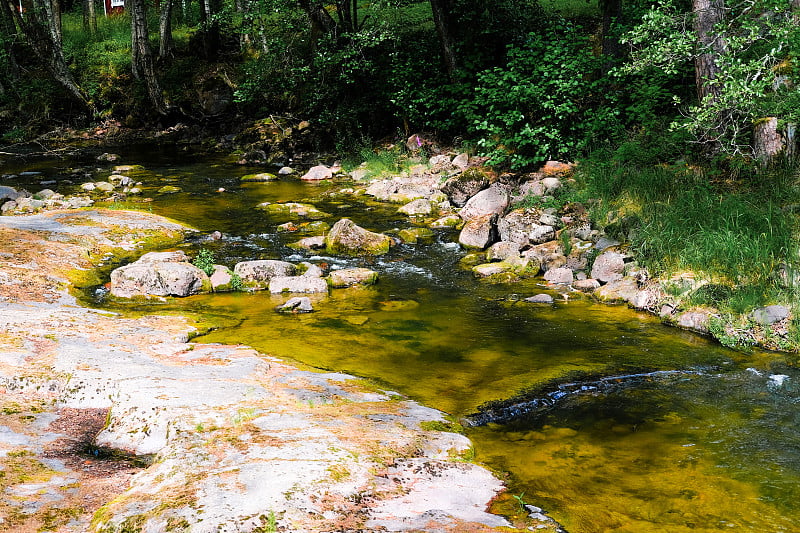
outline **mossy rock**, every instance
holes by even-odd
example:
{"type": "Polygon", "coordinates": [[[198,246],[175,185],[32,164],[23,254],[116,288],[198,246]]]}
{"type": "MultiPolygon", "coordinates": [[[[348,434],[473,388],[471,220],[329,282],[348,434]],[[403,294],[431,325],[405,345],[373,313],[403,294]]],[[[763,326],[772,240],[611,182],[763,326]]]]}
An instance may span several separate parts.
{"type": "Polygon", "coordinates": [[[459,262],[460,266],[465,269],[471,269],[475,266],[485,262],[485,253],[477,252],[473,252],[465,255],[459,262]]]}
{"type": "Polygon", "coordinates": [[[180,187],[169,185],[160,188],[157,192],[160,194],[172,194],[182,192],[182,190],[180,187]]]}
{"type": "Polygon", "coordinates": [[[303,222],[299,223],[289,222],[277,226],[277,233],[295,233],[299,235],[320,235],[326,232],[330,229],[330,225],[323,221],[315,221],[311,222],[303,222]]]}
{"type": "Polygon", "coordinates": [[[333,254],[349,255],[353,256],[364,255],[381,255],[388,252],[393,242],[392,238],[386,235],[369,231],[358,226],[348,219],[340,219],[326,236],[325,243],[327,252],[333,254]]]}
{"type": "Polygon", "coordinates": [[[290,202],[284,203],[270,203],[266,202],[258,205],[258,208],[265,211],[268,215],[278,217],[301,218],[313,220],[317,220],[330,217],[330,215],[318,209],[313,205],[305,203],[290,202]]]}
{"type": "Polygon", "coordinates": [[[412,228],[408,229],[404,229],[398,232],[398,237],[408,244],[416,244],[419,242],[423,242],[427,243],[432,242],[435,237],[435,233],[431,230],[427,228],[412,228]]]}

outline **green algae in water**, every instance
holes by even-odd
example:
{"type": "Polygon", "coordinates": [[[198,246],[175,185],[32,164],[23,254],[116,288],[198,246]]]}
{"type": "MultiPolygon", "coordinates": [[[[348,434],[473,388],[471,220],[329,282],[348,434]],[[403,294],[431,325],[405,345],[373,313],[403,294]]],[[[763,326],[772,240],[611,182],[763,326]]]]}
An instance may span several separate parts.
{"type": "Polygon", "coordinates": [[[469,430],[477,451],[477,459],[515,473],[512,486],[524,490],[528,498],[546,509],[570,531],[593,532],[718,531],[725,530],[768,531],[796,531],[800,526],[796,506],[800,492],[799,460],[800,436],[795,430],[800,418],[795,406],[799,394],[774,385],[763,375],[739,371],[728,374],[690,375],[606,394],[575,397],[533,421],[469,430]]]}
{"type": "MultiPolygon", "coordinates": [[[[284,316],[273,310],[289,296],[260,293],[217,294],[163,302],[109,303],[114,310],[191,314],[218,326],[196,340],[251,345],[267,354],[325,369],[363,376],[459,417],[488,401],[509,398],[525,388],[578,373],[613,375],[630,371],[710,368],[725,369],[730,379],[710,375],[622,390],[609,395],[578,397],[536,421],[468,430],[481,462],[511,473],[511,491],[546,509],[570,531],[713,531],[735,529],[751,531],[798,531],[796,442],[793,400],[780,400],[753,375],[736,371],[745,356],[761,369],[773,357],[759,352],[746,356],[724,350],[700,337],[662,326],[653,317],[581,300],[536,307],[518,300],[541,291],[535,281],[490,285],[476,281],[457,265],[463,253],[435,244],[395,247],[382,259],[314,258],[313,262],[341,262],[341,266],[364,266],[380,272],[375,287],[333,290],[329,298],[314,298],[315,313],[284,316]]],[[[147,165],[141,179],[154,191],[160,175],[178,175],[185,192],[154,198],[152,210],[208,231],[219,230],[232,236],[212,246],[228,267],[240,259],[283,258],[296,253],[282,247],[296,237],[275,235],[275,226],[286,221],[255,209],[260,202],[308,202],[334,215],[331,220],[345,216],[373,231],[392,231],[409,223],[393,208],[349,198],[345,209],[321,196],[331,184],[310,185],[283,178],[274,182],[242,185],[238,178],[247,172],[236,166],[197,160],[183,165],[165,158],[147,165]]],[[[454,241],[455,233],[438,232],[435,240],[454,241]]],[[[294,254],[293,263],[308,258],[294,254]]]]}

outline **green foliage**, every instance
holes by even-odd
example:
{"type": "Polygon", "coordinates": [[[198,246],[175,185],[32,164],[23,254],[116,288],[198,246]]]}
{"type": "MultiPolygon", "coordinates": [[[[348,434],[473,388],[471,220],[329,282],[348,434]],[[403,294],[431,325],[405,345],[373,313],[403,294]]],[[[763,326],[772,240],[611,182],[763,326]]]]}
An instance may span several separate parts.
{"type": "Polygon", "coordinates": [[[244,283],[240,275],[234,272],[235,273],[231,273],[231,277],[229,285],[232,291],[240,291],[244,289],[244,283]]]}
{"type": "Polygon", "coordinates": [[[210,250],[204,248],[199,251],[192,264],[210,276],[214,271],[215,260],[214,253],[210,250]]]}
{"type": "MultiPolygon", "coordinates": [[[[787,62],[800,39],[790,2],[783,0],[759,0],[751,2],[726,6],[725,20],[714,29],[726,49],[714,59],[720,71],[709,84],[717,94],[708,96],[701,103],[676,93],[672,96],[676,104],[686,103],[683,114],[672,123],[671,129],[689,131],[697,141],[710,144],[727,154],[753,156],[752,123],[763,117],[775,116],[794,121],[798,115],[798,97],[792,86],[797,80],[795,69],[787,62]]],[[[691,73],[691,60],[698,54],[708,52],[701,48],[684,6],[665,0],[645,12],[641,22],[624,36],[623,41],[632,46],[634,52],[623,72],[646,72],[654,69],[667,74],[691,73]]]]}
{"type": "Polygon", "coordinates": [[[596,135],[613,136],[619,131],[618,112],[610,106],[608,101],[600,97],[604,90],[605,80],[593,78],[590,74],[600,67],[600,61],[592,52],[589,40],[580,26],[558,19],[542,31],[530,34],[524,45],[511,45],[508,50],[508,62],[506,66],[493,68],[478,74],[478,85],[475,91],[475,107],[471,111],[473,126],[480,136],[478,147],[491,156],[491,163],[523,169],[550,159],[572,159],[589,145],[590,139],[596,135]]]}

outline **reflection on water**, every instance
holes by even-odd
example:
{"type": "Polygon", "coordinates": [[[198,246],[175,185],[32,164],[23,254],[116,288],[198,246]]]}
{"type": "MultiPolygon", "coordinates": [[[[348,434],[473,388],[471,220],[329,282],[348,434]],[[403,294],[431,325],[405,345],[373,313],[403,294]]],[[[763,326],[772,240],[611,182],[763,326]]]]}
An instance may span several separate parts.
{"type": "Polygon", "coordinates": [[[442,231],[431,245],[399,245],[383,258],[353,259],[301,253],[286,246],[298,237],[275,232],[286,219],[271,218],[254,206],[265,201],[309,201],[331,215],[330,223],[345,215],[370,229],[390,232],[410,225],[395,209],[336,194],[332,184],[311,185],[287,178],[276,182],[240,184],[239,177],[253,171],[210,159],[177,161],[163,154],[148,154],[137,160],[147,168],[132,175],[154,201],[131,204],[187,223],[206,233],[218,230],[226,235],[222,240],[189,243],[190,253],[204,246],[214,251],[219,262],[230,266],[242,259],[283,258],[296,262],[307,260],[333,268],[364,265],[381,273],[378,285],[368,288],[334,290],[328,298],[315,298],[316,313],[280,316],[273,309],[289,297],[265,294],[219,294],[143,304],[105,303],[116,310],[131,312],[180,312],[197,314],[218,327],[198,340],[205,342],[243,343],[273,355],[317,367],[364,376],[458,417],[472,413],[484,402],[509,398],[528,388],[557,380],[575,381],[586,375],[597,376],[679,369],[697,371],[571,397],[531,419],[468,429],[480,461],[509,473],[510,495],[498,502],[496,510],[510,514],[513,494],[543,507],[572,532],[743,531],[800,531],[798,504],[798,447],[797,372],[771,353],[744,355],[727,351],[699,337],[664,327],[651,317],[577,298],[539,306],[520,299],[542,290],[535,280],[510,286],[479,283],[457,266],[462,253],[452,245],[456,235],[442,231]],[[166,183],[180,186],[184,192],[168,195],[155,192],[166,183]]]}

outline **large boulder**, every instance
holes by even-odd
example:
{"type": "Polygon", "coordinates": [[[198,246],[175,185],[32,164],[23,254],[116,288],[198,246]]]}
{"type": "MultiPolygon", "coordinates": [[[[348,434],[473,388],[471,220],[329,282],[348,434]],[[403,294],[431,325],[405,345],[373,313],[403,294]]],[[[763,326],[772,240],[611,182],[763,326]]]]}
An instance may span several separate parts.
{"type": "Polygon", "coordinates": [[[317,181],[326,180],[332,178],[333,174],[333,170],[325,165],[318,165],[309,169],[300,179],[306,181],[317,181]]]}
{"type": "Polygon", "coordinates": [[[335,223],[326,237],[325,242],[327,252],[333,254],[356,255],[380,255],[388,252],[393,241],[389,236],[364,229],[350,220],[345,218],[335,223]]]}
{"type": "Polygon", "coordinates": [[[489,187],[489,179],[484,173],[477,169],[470,169],[445,181],[441,188],[442,192],[447,195],[451,203],[457,207],[463,207],[467,202],[471,198],[481,191],[489,187]]]}
{"type": "Polygon", "coordinates": [[[550,269],[544,273],[544,280],[552,284],[571,284],[574,279],[573,271],[571,269],[564,267],[550,269]]]}
{"type": "Polygon", "coordinates": [[[467,248],[479,249],[483,250],[498,240],[496,226],[497,214],[487,214],[482,216],[468,220],[459,235],[459,243],[467,248]]]}
{"type": "Polygon", "coordinates": [[[780,305],[772,305],[755,309],[751,314],[751,318],[756,322],[762,325],[769,325],[783,320],[789,317],[790,311],[787,307],[780,305]]]}
{"type": "Polygon", "coordinates": [[[467,221],[487,215],[500,215],[507,209],[509,202],[509,197],[506,191],[500,186],[493,186],[478,193],[467,201],[459,213],[463,220],[467,221]]]}
{"type": "Polygon", "coordinates": [[[176,261],[181,255],[185,256],[184,252],[147,253],[138,261],[116,269],[111,274],[111,286],[110,291],[113,296],[128,298],[139,296],[174,296],[183,297],[208,291],[212,288],[207,274],[195,266],[187,262],[176,261]]]}
{"type": "Polygon", "coordinates": [[[237,274],[245,285],[251,288],[264,288],[268,286],[271,279],[277,276],[293,276],[296,272],[296,265],[284,261],[272,260],[256,260],[237,263],[234,268],[234,273],[237,274]]]}
{"type": "Polygon", "coordinates": [[[609,250],[600,254],[596,259],[592,267],[591,273],[591,277],[605,283],[616,280],[622,279],[625,267],[623,254],[609,250]]]}
{"type": "Polygon", "coordinates": [[[500,219],[497,225],[501,240],[504,241],[514,242],[523,246],[530,243],[530,236],[533,229],[540,226],[540,213],[535,210],[529,209],[517,209],[510,212],[500,219]]]}
{"type": "Polygon", "coordinates": [[[533,246],[522,253],[523,256],[536,261],[541,265],[542,270],[546,271],[566,266],[567,262],[567,258],[563,254],[562,246],[556,241],[550,241],[545,243],[533,246]]]}

